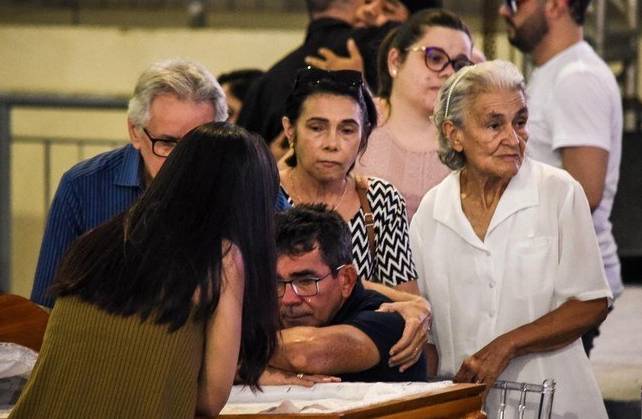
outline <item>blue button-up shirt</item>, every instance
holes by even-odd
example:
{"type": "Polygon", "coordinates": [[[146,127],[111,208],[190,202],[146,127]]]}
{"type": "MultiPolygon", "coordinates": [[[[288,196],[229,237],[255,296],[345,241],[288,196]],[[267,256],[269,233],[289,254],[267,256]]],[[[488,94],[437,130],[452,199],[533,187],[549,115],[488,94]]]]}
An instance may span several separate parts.
{"type": "MultiPolygon", "coordinates": [[[[144,184],[141,171],[141,158],[139,152],[129,145],[101,154],[77,164],[64,174],[51,205],[38,261],[31,297],[34,302],[52,308],[54,300],[47,292],[53,281],[56,270],[63,256],[73,241],[82,234],[128,209],[144,191],[144,184]]],[[[280,193],[275,208],[280,210],[290,207],[285,198],[280,193]]]]}

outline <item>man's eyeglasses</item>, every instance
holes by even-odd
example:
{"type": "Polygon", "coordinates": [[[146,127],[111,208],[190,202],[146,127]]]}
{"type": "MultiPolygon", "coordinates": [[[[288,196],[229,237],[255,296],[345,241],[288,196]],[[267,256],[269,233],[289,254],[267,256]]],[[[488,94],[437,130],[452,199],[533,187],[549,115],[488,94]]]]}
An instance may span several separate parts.
{"type": "Polygon", "coordinates": [[[517,13],[518,7],[518,0],[505,0],[505,4],[511,14],[513,14],[517,13]]]}
{"type": "Polygon", "coordinates": [[[161,139],[153,137],[147,130],[144,126],[142,129],[151,142],[152,144],[152,150],[155,155],[159,157],[168,157],[175,147],[179,141],[178,139],[161,139]]]}
{"type": "Polygon", "coordinates": [[[293,290],[296,295],[302,297],[311,297],[317,295],[319,292],[318,282],[331,275],[335,275],[345,266],[345,264],[331,270],[326,274],[320,277],[317,277],[313,275],[306,275],[292,279],[286,280],[277,280],[277,297],[282,298],[285,294],[286,285],[291,284],[293,290]]]}
{"type": "Polygon", "coordinates": [[[453,59],[451,59],[445,51],[438,47],[429,47],[424,46],[420,47],[407,48],[407,51],[420,51],[424,52],[425,64],[427,68],[435,72],[441,72],[450,64],[455,72],[462,68],[473,64],[468,58],[462,55],[458,56],[453,59]]]}

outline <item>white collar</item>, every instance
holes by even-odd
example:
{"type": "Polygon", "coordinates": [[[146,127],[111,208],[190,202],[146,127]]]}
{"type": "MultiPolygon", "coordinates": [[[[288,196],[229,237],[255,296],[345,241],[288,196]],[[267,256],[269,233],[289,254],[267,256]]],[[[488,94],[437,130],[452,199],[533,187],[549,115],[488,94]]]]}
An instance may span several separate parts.
{"type": "MultiPolygon", "coordinates": [[[[434,219],[452,230],[472,246],[484,250],[488,250],[487,246],[479,238],[475,233],[469,221],[464,214],[461,204],[460,191],[460,170],[450,174],[437,189],[433,214],[434,219]]],[[[493,230],[513,214],[519,211],[539,204],[539,191],[537,179],[529,158],[525,157],[521,167],[518,172],[510,181],[506,189],[503,193],[493,215],[486,234],[487,239],[491,234],[493,230]]]]}

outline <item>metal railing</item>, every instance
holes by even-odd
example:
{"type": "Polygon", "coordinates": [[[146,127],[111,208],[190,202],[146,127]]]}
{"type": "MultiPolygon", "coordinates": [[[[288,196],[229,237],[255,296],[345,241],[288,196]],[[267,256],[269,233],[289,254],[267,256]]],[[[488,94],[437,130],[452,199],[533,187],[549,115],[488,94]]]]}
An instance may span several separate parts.
{"type": "Polygon", "coordinates": [[[50,201],[52,196],[51,193],[53,189],[52,168],[53,152],[54,148],[58,146],[71,147],[75,149],[75,160],[79,162],[93,156],[93,154],[87,153],[87,148],[92,147],[115,148],[128,143],[124,140],[85,139],[81,140],[65,138],[46,137],[48,138],[36,137],[14,136],[12,139],[12,145],[25,144],[42,145],[43,162],[42,169],[44,174],[43,179],[43,205],[46,214],[48,213],[50,201]]]}
{"type": "MultiPolygon", "coordinates": [[[[16,108],[35,108],[44,110],[61,109],[123,110],[127,108],[127,99],[122,97],[106,97],[44,94],[13,94],[0,92],[0,292],[7,292],[9,288],[11,271],[11,225],[12,221],[11,206],[11,146],[14,140],[11,130],[11,121],[12,111],[16,108]]],[[[41,142],[45,148],[45,176],[49,176],[51,164],[51,145],[62,141],[58,139],[42,139],[42,140],[22,138],[19,142],[41,142]]],[[[99,140],[89,142],[93,145],[104,145],[111,146],[121,143],[117,140],[99,140]]],[[[51,189],[51,179],[49,178],[45,184],[45,208],[47,207],[51,189]]],[[[65,140],[65,144],[82,143],[79,141],[71,141],[65,140]]],[[[80,150],[89,143],[83,141],[80,150]]]]}
{"type": "Polygon", "coordinates": [[[507,406],[507,396],[509,391],[520,392],[519,403],[516,410],[517,419],[524,419],[526,408],[526,399],[528,393],[535,393],[539,395],[539,399],[537,415],[537,419],[550,419],[552,414],[552,408],[556,384],[553,379],[545,379],[542,385],[519,382],[503,381],[499,380],[494,384],[493,388],[500,391],[500,403],[496,418],[500,419],[505,419],[505,414],[507,406]]]}

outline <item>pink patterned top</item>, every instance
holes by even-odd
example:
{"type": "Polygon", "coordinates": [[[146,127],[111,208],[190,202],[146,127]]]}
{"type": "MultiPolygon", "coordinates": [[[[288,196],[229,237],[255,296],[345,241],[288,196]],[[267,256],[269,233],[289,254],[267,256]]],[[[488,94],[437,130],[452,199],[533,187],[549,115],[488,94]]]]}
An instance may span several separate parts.
{"type": "Polygon", "coordinates": [[[369,138],[368,147],[363,156],[357,159],[355,167],[355,173],[383,178],[393,184],[405,198],[407,206],[408,220],[411,220],[418,207],[421,200],[427,191],[438,184],[450,173],[450,169],[440,161],[437,152],[438,148],[437,139],[431,139],[431,144],[423,151],[412,151],[407,149],[398,141],[390,130],[383,126],[374,130],[369,138]]]}

